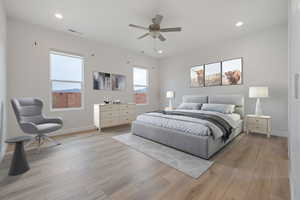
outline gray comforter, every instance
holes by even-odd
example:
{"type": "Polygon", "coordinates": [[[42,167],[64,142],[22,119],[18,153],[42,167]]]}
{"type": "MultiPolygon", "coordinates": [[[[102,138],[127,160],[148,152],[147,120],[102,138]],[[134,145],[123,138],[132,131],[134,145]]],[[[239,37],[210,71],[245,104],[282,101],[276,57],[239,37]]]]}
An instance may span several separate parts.
{"type": "Polygon", "coordinates": [[[176,111],[156,111],[159,113],[166,114],[164,115],[169,115],[184,116],[208,121],[212,123],[218,127],[223,133],[222,138],[225,142],[227,140],[232,132],[233,127],[223,118],[217,115],[209,113],[191,112],[182,111],[178,110],[179,111],[174,110],[176,111]]]}

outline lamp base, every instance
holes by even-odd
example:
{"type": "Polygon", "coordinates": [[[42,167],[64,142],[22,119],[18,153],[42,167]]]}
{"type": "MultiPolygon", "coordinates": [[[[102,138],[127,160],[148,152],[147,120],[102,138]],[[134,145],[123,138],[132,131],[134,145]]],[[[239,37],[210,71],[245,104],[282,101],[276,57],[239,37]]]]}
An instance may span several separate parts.
{"type": "Polygon", "coordinates": [[[170,99],[169,97],[169,106],[168,106],[171,110],[173,108],[172,101],[171,97],[170,99]]]}
{"type": "Polygon", "coordinates": [[[263,112],[261,107],[260,98],[257,98],[255,111],[255,115],[263,115],[263,112]]]}

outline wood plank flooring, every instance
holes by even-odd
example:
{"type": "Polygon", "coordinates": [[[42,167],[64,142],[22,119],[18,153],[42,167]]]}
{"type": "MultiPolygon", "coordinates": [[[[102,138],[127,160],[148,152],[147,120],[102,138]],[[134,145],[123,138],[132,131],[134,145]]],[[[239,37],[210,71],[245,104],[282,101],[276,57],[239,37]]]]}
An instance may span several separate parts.
{"type": "Polygon", "coordinates": [[[64,200],[68,199],[77,200],[153,200],[256,200],[290,200],[288,173],[287,141],[285,138],[273,137],[269,139],[262,135],[241,135],[214,157],[215,164],[197,180],[193,179],[188,176],[118,142],[111,138],[115,135],[130,132],[128,127],[106,130],[101,135],[97,132],[61,138],[63,145],[43,148],[39,154],[33,150],[27,152],[31,170],[21,176],[13,177],[6,176],[11,159],[9,155],[0,165],[0,200],[64,200]]]}

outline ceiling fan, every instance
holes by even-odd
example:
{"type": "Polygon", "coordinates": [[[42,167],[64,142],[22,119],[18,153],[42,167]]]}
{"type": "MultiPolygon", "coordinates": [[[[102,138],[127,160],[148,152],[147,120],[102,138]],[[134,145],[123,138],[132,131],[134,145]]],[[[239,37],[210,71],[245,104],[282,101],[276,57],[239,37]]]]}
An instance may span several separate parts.
{"type": "Polygon", "coordinates": [[[131,24],[128,25],[131,27],[145,30],[149,31],[148,32],[141,36],[136,39],[141,39],[146,37],[149,36],[150,36],[155,39],[158,38],[159,38],[160,41],[164,41],[167,39],[160,33],[165,32],[179,32],[183,29],[181,27],[167,28],[161,28],[160,25],[162,21],[163,17],[162,15],[156,15],[155,18],[152,19],[152,25],[151,23],[147,29],[147,27],[131,24]]]}

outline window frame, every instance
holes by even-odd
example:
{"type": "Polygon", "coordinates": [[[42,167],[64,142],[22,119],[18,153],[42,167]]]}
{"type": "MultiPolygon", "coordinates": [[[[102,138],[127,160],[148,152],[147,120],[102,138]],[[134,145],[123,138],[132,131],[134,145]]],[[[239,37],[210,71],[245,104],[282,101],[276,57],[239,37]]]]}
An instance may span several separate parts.
{"type": "Polygon", "coordinates": [[[135,86],[138,87],[145,87],[147,88],[146,93],[146,103],[144,104],[137,104],[135,101],[134,103],[138,106],[144,106],[149,105],[149,92],[150,86],[149,81],[150,83],[149,78],[149,69],[148,69],[145,67],[137,66],[133,66],[132,70],[133,78],[133,92],[135,96],[134,86],[135,88],[135,86]],[[146,71],[146,85],[135,85],[134,82],[134,71],[135,67],[137,69],[142,69],[146,71]]]}
{"type": "Polygon", "coordinates": [[[49,86],[50,104],[49,102],[51,112],[64,111],[65,111],[84,110],[84,94],[85,90],[84,79],[84,70],[85,60],[84,56],[82,56],[78,54],[65,52],[63,51],[51,49],[49,52],[49,86]],[[59,108],[53,108],[53,101],[52,88],[52,84],[53,82],[72,83],[80,83],[81,85],[81,106],[79,107],[59,108]],[[53,81],[51,77],[52,73],[52,70],[51,55],[54,55],[52,54],[56,55],[69,57],[81,59],[82,60],[81,71],[81,81],[75,81],[63,80],[59,80],[53,79],[53,81]]]}

